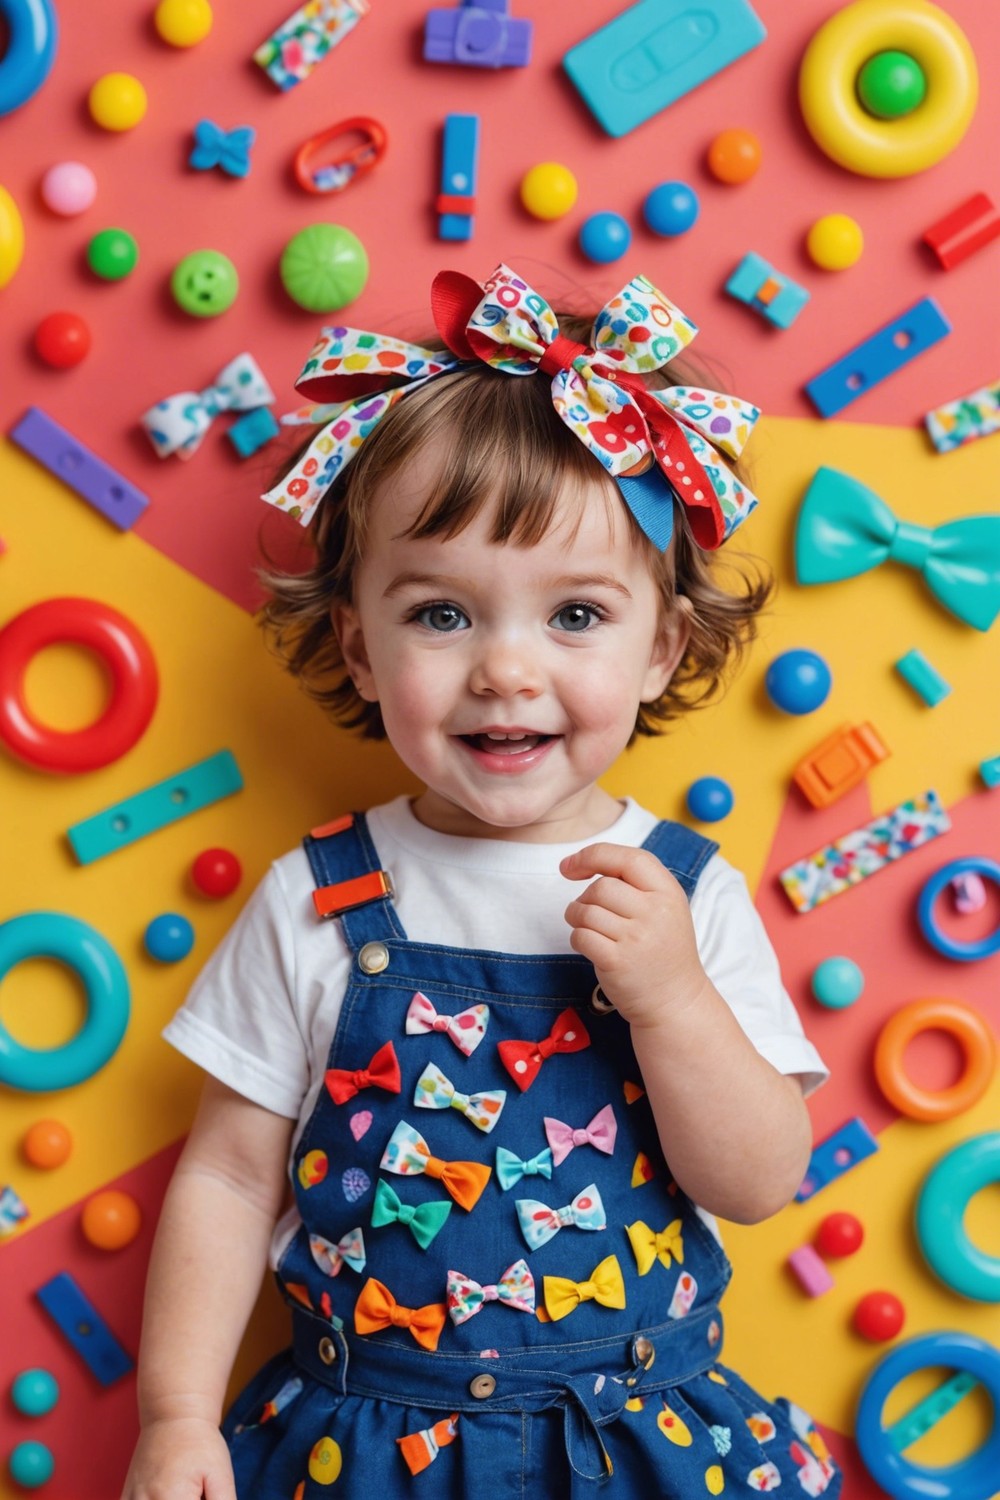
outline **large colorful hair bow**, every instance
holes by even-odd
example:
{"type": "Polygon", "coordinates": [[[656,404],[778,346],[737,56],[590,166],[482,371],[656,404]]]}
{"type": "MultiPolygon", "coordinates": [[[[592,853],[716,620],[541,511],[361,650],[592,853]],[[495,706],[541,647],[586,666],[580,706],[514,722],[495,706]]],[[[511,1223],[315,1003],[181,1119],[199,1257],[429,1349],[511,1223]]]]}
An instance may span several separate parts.
{"type": "Polygon", "coordinates": [[[486,1302],[497,1301],[512,1309],[533,1314],[535,1309],[536,1288],[534,1278],[525,1260],[521,1258],[508,1267],[496,1285],[483,1285],[453,1270],[447,1272],[447,1304],[449,1314],[454,1324],[458,1325],[467,1321],[481,1311],[486,1302]]]}
{"type": "Polygon", "coordinates": [[[303,408],[289,420],[326,424],[292,471],[263,498],[307,523],[326,489],[396,400],[426,381],[479,360],[514,377],[540,373],[550,378],[553,406],[560,417],[615,480],[638,524],[658,548],[665,549],[672,533],[674,496],[686,507],[695,540],[705,549],[718,548],[758,502],[720,458],[738,459],[760,411],[741,399],[694,386],[648,390],[641,378],[675,358],[697,335],[697,327],[643,276],[637,276],[597,315],[589,344],[577,344],[560,333],[556,316],[545,300],[509,268],[501,264],[483,286],[459,272],[440,272],[432,286],[432,312],[449,353],[442,355],[383,336],[340,327],[324,330],[296,384],[312,400],[336,405],[303,408]]]}
{"type": "Polygon", "coordinates": [[[465,1161],[450,1162],[434,1157],[420,1134],[404,1121],[399,1121],[379,1163],[384,1169],[400,1175],[426,1175],[441,1182],[453,1199],[463,1208],[471,1212],[491,1176],[491,1169],[480,1163],[465,1161]]]}
{"type": "Polygon", "coordinates": [[[560,1165],[575,1147],[588,1144],[605,1154],[612,1155],[617,1133],[617,1123],[612,1105],[608,1104],[597,1113],[586,1127],[574,1129],[563,1122],[551,1117],[544,1117],[543,1121],[546,1137],[552,1150],[552,1158],[555,1166],[560,1165]]]}
{"type": "Polygon", "coordinates": [[[801,584],[820,584],[858,576],[889,560],[917,569],[942,605],[966,623],[982,631],[988,630],[1000,612],[1000,514],[982,514],[965,517],[931,528],[897,520],[883,500],[860,481],[835,469],[821,466],[808,487],[797,521],[795,548],[797,578],[801,584]]]}
{"type": "Polygon", "coordinates": [[[336,1245],[318,1235],[310,1235],[309,1242],[311,1254],[316,1265],[329,1276],[337,1276],[345,1263],[358,1274],[364,1270],[366,1263],[366,1255],[362,1230],[359,1226],[349,1232],[336,1245]]]}
{"type": "Polygon", "coordinates": [[[516,1209],[521,1229],[530,1250],[536,1250],[553,1238],[564,1227],[576,1227],[583,1230],[598,1231],[606,1228],[606,1217],[602,1200],[596,1185],[590,1184],[578,1193],[569,1205],[555,1210],[536,1200],[517,1200],[516,1209]]]}
{"type": "Polygon", "coordinates": [[[469,1095],[459,1092],[439,1068],[433,1063],[427,1065],[416,1086],[414,1104],[418,1107],[436,1109],[456,1108],[480,1130],[489,1134],[497,1123],[506,1100],[506,1092],[502,1090],[487,1090],[469,1095]]]}
{"type": "Polygon", "coordinates": [[[596,1267],[589,1280],[579,1283],[567,1278],[546,1275],[543,1279],[546,1310],[553,1321],[558,1321],[573,1312],[584,1301],[594,1300],[601,1305],[622,1310],[627,1304],[623,1277],[617,1257],[613,1255],[606,1258],[596,1267]]]}
{"type": "Polygon", "coordinates": [[[444,1304],[429,1304],[416,1309],[409,1309],[398,1304],[389,1289],[378,1279],[370,1277],[363,1287],[355,1308],[355,1329],[359,1335],[377,1332],[390,1327],[406,1328],[422,1347],[432,1352],[436,1351],[440,1336],[447,1319],[447,1310],[444,1304]]]}
{"type": "Polygon", "coordinates": [[[325,1075],[325,1084],[334,1103],[340,1105],[355,1097],[361,1089],[376,1087],[395,1094],[401,1092],[401,1077],[399,1064],[391,1039],[376,1051],[367,1068],[358,1070],[328,1069],[325,1075]]]}
{"type": "Polygon", "coordinates": [[[454,1015],[439,1015],[431,1001],[419,991],[414,994],[407,1011],[404,1030],[409,1034],[446,1033],[464,1055],[471,1056],[483,1039],[489,1020],[489,1007],[484,1003],[478,1003],[454,1015]]]}
{"type": "Polygon", "coordinates": [[[453,1203],[441,1200],[429,1200],[417,1206],[403,1203],[390,1184],[380,1178],[377,1183],[371,1219],[372,1227],[382,1227],[397,1222],[409,1228],[419,1247],[426,1250],[443,1226],[452,1210],[453,1203]]]}
{"type": "Polygon", "coordinates": [[[568,1007],[555,1020],[548,1036],[537,1042],[510,1040],[498,1043],[497,1050],[502,1064],[523,1092],[529,1088],[536,1078],[543,1062],[555,1053],[571,1053],[590,1047],[590,1035],[576,1011],[568,1007]]]}
{"type": "Polygon", "coordinates": [[[214,383],[200,392],[186,391],[164,398],[146,411],[140,420],[158,456],[164,458],[175,454],[182,460],[189,459],[197,449],[215,417],[224,410],[245,411],[274,403],[275,397],[252,355],[244,352],[229,362],[219,373],[214,383]]]}

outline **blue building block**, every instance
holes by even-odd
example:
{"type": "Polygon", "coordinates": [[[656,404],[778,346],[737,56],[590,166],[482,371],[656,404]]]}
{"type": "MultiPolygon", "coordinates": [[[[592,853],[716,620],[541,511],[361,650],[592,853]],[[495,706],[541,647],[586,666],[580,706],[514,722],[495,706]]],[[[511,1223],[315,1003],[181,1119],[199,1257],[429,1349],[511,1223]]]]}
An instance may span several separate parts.
{"type": "Polygon", "coordinates": [[[279,425],[268,407],[259,407],[248,412],[236,421],[225,434],[241,458],[246,458],[252,455],[280,433],[279,425]]]}
{"type": "Polygon", "coordinates": [[[791,326],[810,299],[810,292],[776,270],[760,256],[754,253],[747,253],[725,284],[725,291],[758,312],[774,325],[783,328],[791,326]]]}
{"type": "Polygon", "coordinates": [[[601,126],[611,136],[622,137],[763,42],[767,31],[747,0],[641,0],[571,49],[562,60],[565,70],[601,126]]]}
{"type": "Polygon", "coordinates": [[[453,114],[446,117],[443,134],[441,188],[436,207],[440,215],[438,237],[445,241],[460,242],[471,240],[473,231],[478,162],[479,116],[453,114]]]}
{"type": "Polygon", "coordinates": [[[80,864],[91,863],[216,802],[241,790],[244,784],[236,761],[230,750],[223,750],[161,782],[149,787],[69,828],[66,835],[80,864]]]}
{"type": "Polygon", "coordinates": [[[933,298],[924,298],[857,345],[806,384],[806,392],[822,417],[832,417],[867,391],[883,381],[951,333],[951,325],[933,298]]]}
{"type": "Polygon", "coordinates": [[[122,531],[130,529],[148,506],[149,498],[38,408],[32,406],[9,433],[11,439],[122,531]]]}
{"type": "Polygon", "coordinates": [[[930,707],[934,707],[949,695],[952,690],[950,685],[919,650],[913,649],[895,662],[896,669],[903,678],[930,707]]]}
{"type": "Polygon", "coordinates": [[[458,8],[431,10],[425,22],[423,56],[425,61],[491,68],[527,66],[531,61],[533,26],[530,21],[510,17],[508,0],[462,0],[458,8]]]}
{"type": "Polygon", "coordinates": [[[807,1200],[856,1165],[878,1151],[878,1142],[861,1119],[856,1116],[830,1135],[813,1150],[806,1176],[794,1200],[800,1202],[807,1200]]]}
{"type": "Polygon", "coordinates": [[[69,1273],[63,1271],[38,1289],[35,1294],[45,1310],[100,1383],[105,1386],[111,1385],[133,1368],[133,1361],[69,1273]]]}

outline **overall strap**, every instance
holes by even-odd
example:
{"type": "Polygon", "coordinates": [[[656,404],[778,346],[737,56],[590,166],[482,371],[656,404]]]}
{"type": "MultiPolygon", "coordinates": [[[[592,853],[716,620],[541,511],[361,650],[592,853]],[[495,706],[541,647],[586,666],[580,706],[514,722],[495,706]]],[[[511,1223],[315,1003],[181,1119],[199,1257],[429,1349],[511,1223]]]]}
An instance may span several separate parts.
{"type": "Polygon", "coordinates": [[[346,945],[354,952],[367,942],[406,937],[393,906],[393,887],[390,873],[382,868],[363,813],[351,813],[315,828],[302,841],[317,888],[313,896],[318,919],[339,918],[346,945]]]}
{"type": "Polygon", "coordinates": [[[661,820],[641,846],[651,850],[679,882],[690,900],[700,875],[706,864],[719,847],[718,843],[708,839],[681,824],[668,820],[661,820]]]}

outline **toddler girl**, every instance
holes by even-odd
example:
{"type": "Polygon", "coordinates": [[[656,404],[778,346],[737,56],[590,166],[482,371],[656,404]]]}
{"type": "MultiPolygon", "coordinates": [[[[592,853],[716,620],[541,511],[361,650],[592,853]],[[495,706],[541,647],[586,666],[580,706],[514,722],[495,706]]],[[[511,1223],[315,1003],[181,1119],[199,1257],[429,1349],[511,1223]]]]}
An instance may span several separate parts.
{"type": "Polygon", "coordinates": [[[722,1298],[730,1273],[713,1215],[751,1224],[781,1209],[802,1182],[811,1145],[803,1096],[826,1072],[804,1035],[743,881],[708,840],[599,785],[627,745],[710,693],[751,634],[769,587],[741,572],[735,594],[718,586],[710,557],[757,503],[733,468],[758,411],[685,380],[676,359],[697,329],[641,276],[587,324],[557,315],[504,265],[484,285],[448,272],[433,284],[438,349],[340,327],[324,331],[299,380],[320,430],[268,499],[315,527],[316,565],[306,576],[272,576],[266,619],[289,665],[342,722],[390,743],[425,788],[418,797],[334,818],[273,866],[165,1035],[208,1073],[198,1115],[166,1198],[150,1270],[139,1384],[142,1434],[124,1491],[127,1500],[304,1500],[335,1484],[338,1497],[664,1496],[664,1500],[771,1490],[837,1495],[841,1480],[808,1417],[789,1401],[768,1402],[722,1365],[722,1298]],[[227,1380],[268,1255],[292,1318],[293,1346],[260,1371],[217,1429],[227,1380]],[[295,1202],[277,1222],[288,1174],[295,1202]]]}

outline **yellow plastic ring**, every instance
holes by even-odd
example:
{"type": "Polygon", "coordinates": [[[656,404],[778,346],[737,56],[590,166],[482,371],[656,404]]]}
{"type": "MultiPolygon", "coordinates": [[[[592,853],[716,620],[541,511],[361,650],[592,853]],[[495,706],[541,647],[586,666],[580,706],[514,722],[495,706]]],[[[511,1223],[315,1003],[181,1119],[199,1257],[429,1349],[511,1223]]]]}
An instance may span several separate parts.
{"type": "Polygon", "coordinates": [[[908,176],[927,169],[952,151],[963,137],[973,117],[978,99],[978,74],[974,54],[966,36],[951,17],[927,0],[856,0],[835,14],[815,33],[804,54],[799,73],[799,100],[805,123],[816,144],[837,164],[864,176],[888,178],[908,176]],[[885,50],[897,50],[912,56],[926,75],[928,93],[920,106],[907,116],[891,120],[878,119],[866,113],[856,94],[856,77],[868,58],[885,50]]]}

